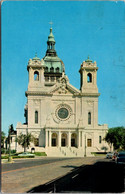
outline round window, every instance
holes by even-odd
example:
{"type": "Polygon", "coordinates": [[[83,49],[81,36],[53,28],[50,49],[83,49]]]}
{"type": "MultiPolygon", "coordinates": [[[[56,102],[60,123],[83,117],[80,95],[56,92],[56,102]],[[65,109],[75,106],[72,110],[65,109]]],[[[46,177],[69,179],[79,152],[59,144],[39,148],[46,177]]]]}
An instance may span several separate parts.
{"type": "Polygon", "coordinates": [[[58,116],[62,119],[66,119],[68,117],[69,113],[69,111],[65,108],[60,108],[58,111],[58,116]]]}

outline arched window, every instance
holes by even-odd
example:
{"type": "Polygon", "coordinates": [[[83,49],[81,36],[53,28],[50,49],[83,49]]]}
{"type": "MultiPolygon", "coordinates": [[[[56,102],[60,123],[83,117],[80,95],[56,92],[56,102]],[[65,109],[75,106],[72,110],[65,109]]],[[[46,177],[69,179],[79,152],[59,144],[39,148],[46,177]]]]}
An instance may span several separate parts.
{"type": "Polygon", "coordinates": [[[102,138],[103,137],[99,136],[99,141],[100,145],[102,142],[102,138]]]}
{"type": "Polygon", "coordinates": [[[88,112],[88,123],[90,126],[91,122],[91,112],[88,112]]]}
{"type": "Polygon", "coordinates": [[[39,73],[40,72],[36,71],[34,73],[34,79],[35,81],[39,81],[39,73]]]}
{"type": "Polygon", "coordinates": [[[92,82],[92,75],[93,74],[89,73],[87,75],[87,82],[90,83],[92,82]]]}
{"type": "Polygon", "coordinates": [[[53,77],[51,77],[51,81],[54,82],[55,78],[53,77]]]}
{"type": "Polygon", "coordinates": [[[51,74],[52,73],[54,72],[54,68],[52,66],[50,69],[51,74]]]}
{"type": "Polygon", "coordinates": [[[48,67],[45,67],[45,72],[48,72],[48,67]]]}
{"type": "Polygon", "coordinates": [[[56,73],[59,73],[59,67],[56,68],[56,73]]]}
{"type": "Polygon", "coordinates": [[[38,122],[38,111],[35,111],[35,124],[39,123],[38,122]]]}

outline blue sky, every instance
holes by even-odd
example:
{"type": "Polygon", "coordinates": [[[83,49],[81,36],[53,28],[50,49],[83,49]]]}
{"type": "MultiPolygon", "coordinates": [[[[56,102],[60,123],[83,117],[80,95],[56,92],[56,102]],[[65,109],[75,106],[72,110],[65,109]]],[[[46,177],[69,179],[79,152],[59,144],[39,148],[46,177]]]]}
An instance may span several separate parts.
{"type": "Polygon", "coordinates": [[[46,43],[49,33],[50,26],[48,22],[53,21],[53,32],[56,42],[56,49],[58,56],[64,61],[67,76],[69,77],[70,83],[79,89],[80,87],[80,76],[79,71],[81,63],[89,56],[94,61],[96,61],[99,68],[98,73],[97,85],[101,94],[99,98],[99,105],[98,112],[99,110],[98,123],[100,124],[107,123],[110,127],[121,126],[125,126],[125,2],[88,1],[90,2],[84,1],[50,1],[6,1],[2,3],[2,130],[7,133],[9,124],[13,124],[15,129],[18,121],[24,123],[24,107],[26,102],[25,91],[27,90],[28,82],[27,64],[29,59],[34,57],[36,51],[39,58],[44,58],[47,47],[46,43]]]}

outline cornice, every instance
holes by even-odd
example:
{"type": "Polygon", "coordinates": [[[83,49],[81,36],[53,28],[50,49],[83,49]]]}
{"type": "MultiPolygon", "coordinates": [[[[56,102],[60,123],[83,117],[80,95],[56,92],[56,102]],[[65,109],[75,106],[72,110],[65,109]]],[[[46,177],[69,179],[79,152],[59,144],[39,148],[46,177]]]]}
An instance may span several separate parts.
{"type": "Polygon", "coordinates": [[[52,96],[53,94],[46,92],[42,92],[44,91],[40,92],[42,91],[26,91],[25,93],[26,97],[29,95],[34,95],[35,96],[37,95],[42,96],[40,95],[44,96],[42,95],[48,96],[52,96]]]}
{"type": "Polygon", "coordinates": [[[74,96],[81,96],[92,97],[96,97],[100,96],[100,93],[74,93],[74,96]]]}

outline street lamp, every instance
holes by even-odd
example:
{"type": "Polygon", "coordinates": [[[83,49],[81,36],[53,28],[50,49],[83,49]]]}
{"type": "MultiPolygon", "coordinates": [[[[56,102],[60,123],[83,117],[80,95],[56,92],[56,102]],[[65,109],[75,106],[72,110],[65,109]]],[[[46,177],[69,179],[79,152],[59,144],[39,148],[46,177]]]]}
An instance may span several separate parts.
{"type": "Polygon", "coordinates": [[[11,135],[10,137],[11,131],[11,126],[9,126],[9,132],[8,130],[9,136],[8,135],[9,143],[9,153],[8,162],[11,162],[12,161],[11,152],[11,135]]]}
{"type": "Polygon", "coordinates": [[[85,148],[84,157],[86,157],[86,133],[85,136],[85,148]]]}

